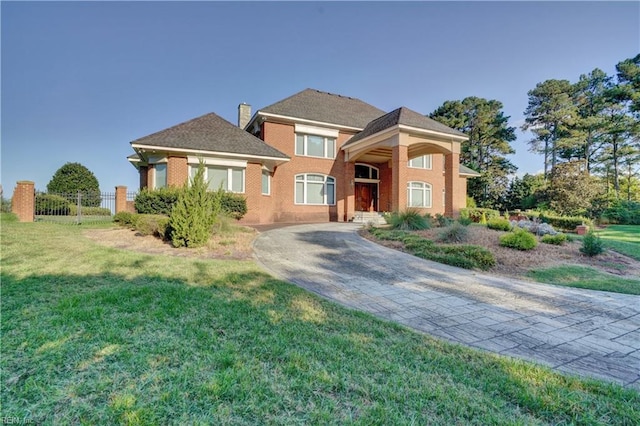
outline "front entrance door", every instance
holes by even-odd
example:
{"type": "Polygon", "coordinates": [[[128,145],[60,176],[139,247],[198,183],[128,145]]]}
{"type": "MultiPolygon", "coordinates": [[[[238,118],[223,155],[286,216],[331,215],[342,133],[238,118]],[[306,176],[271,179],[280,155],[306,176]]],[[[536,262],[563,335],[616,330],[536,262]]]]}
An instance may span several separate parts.
{"type": "Polygon", "coordinates": [[[355,182],[355,211],[362,211],[373,212],[377,211],[377,183],[365,183],[355,182]]]}

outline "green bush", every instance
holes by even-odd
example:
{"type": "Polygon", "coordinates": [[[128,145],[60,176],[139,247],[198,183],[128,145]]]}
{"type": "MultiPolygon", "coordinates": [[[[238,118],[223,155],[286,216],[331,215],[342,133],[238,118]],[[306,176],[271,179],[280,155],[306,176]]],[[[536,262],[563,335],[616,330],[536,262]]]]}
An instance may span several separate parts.
{"type": "Polygon", "coordinates": [[[12,209],[11,200],[3,197],[1,199],[0,212],[5,213],[11,213],[12,211],[12,209]]]}
{"type": "Polygon", "coordinates": [[[35,200],[35,215],[69,215],[70,211],[70,205],[67,199],[59,195],[42,193],[37,193],[35,200]]]}
{"type": "Polygon", "coordinates": [[[237,220],[242,219],[247,212],[247,206],[246,199],[244,196],[237,194],[218,190],[223,192],[219,195],[221,198],[220,200],[223,213],[237,220]]]}
{"type": "Polygon", "coordinates": [[[547,223],[551,225],[557,229],[561,229],[567,231],[573,231],[578,226],[584,224],[589,226],[593,226],[592,221],[586,217],[578,216],[562,216],[554,215],[546,213],[540,213],[539,218],[543,223],[547,223]]]}
{"type": "Polygon", "coordinates": [[[458,223],[459,223],[464,226],[468,226],[474,222],[468,217],[462,217],[462,216],[458,218],[458,223]]]}
{"type": "Polygon", "coordinates": [[[461,217],[465,217],[470,219],[476,223],[480,223],[484,214],[485,221],[491,219],[500,217],[500,212],[496,210],[484,208],[465,208],[460,210],[461,217]]]}
{"type": "Polygon", "coordinates": [[[529,232],[523,229],[519,228],[513,231],[501,236],[500,237],[500,245],[506,247],[513,248],[519,250],[531,250],[537,246],[537,240],[535,236],[529,232]]]}
{"type": "Polygon", "coordinates": [[[567,240],[567,238],[566,234],[558,233],[560,234],[552,235],[548,234],[543,236],[541,239],[542,242],[546,244],[559,245],[563,245],[567,240]]]}
{"type": "Polygon", "coordinates": [[[450,218],[439,213],[435,215],[435,219],[438,227],[446,227],[450,225],[454,222],[454,219],[450,218]]]}
{"type": "Polygon", "coordinates": [[[640,225],[640,202],[619,200],[615,202],[603,212],[603,217],[612,223],[630,225],[640,225]]]}
{"type": "Polygon", "coordinates": [[[582,241],[582,246],[579,251],[590,257],[592,257],[602,253],[604,250],[603,244],[599,236],[591,229],[584,237],[582,241]]]}
{"type": "Polygon", "coordinates": [[[0,214],[0,219],[3,223],[12,222],[18,222],[18,217],[16,214],[7,212],[3,212],[1,213],[0,214]]]}
{"type": "Polygon", "coordinates": [[[77,194],[80,191],[83,195],[80,202],[82,206],[93,207],[99,207],[101,202],[101,198],[98,181],[94,174],[87,168],[79,163],[72,163],[68,162],[57,170],[50,181],[47,185],[47,189],[48,193],[67,194],[71,200],[76,200],[77,194]]]}
{"type": "Polygon", "coordinates": [[[431,225],[429,219],[422,215],[416,210],[408,209],[402,212],[393,212],[390,216],[390,223],[393,229],[397,229],[405,231],[414,230],[420,230],[429,229],[431,225]]]}
{"type": "Polygon", "coordinates": [[[211,236],[213,225],[217,217],[221,212],[221,192],[207,193],[207,184],[204,179],[204,165],[201,163],[190,185],[186,185],[181,192],[170,214],[169,227],[170,239],[175,247],[195,247],[205,245],[211,236]]]}
{"type": "MultiPolygon", "coordinates": [[[[111,210],[107,208],[97,207],[81,207],[81,214],[84,216],[111,216],[111,210]]],[[[69,206],[69,214],[73,216],[77,215],[77,205],[71,204],[69,206]]]]}
{"type": "Polygon", "coordinates": [[[124,211],[118,213],[114,215],[113,220],[116,223],[120,224],[121,226],[125,226],[130,227],[135,229],[135,225],[136,225],[140,215],[138,214],[124,211]]]}
{"type": "Polygon", "coordinates": [[[169,217],[162,215],[156,215],[142,214],[137,217],[134,228],[137,232],[144,236],[151,235],[164,239],[168,237],[167,229],[169,224],[169,217]]]}
{"type": "Polygon", "coordinates": [[[510,222],[509,221],[509,220],[499,218],[495,218],[490,220],[487,222],[487,227],[490,229],[502,231],[510,231],[512,227],[510,222]]]}
{"type": "Polygon", "coordinates": [[[457,222],[455,222],[443,229],[439,234],[439,240],[444,242],[453,243],[461,243],[467,240],[469,232],[468,228],[457,222]]]}
{"type": "Polygon", "coordinates": [[[371,230],[370,232],[378,238],[384,240],[401,241],[404,245],[405,250],[418,257],[454,266],[470,269],[476,268],[483,270],[489,269],[496,264],[495,258],[490,251],[482,247],[471,245],[456,245],[436,244],[432,241],[415,234],[398,230],[378,229],[371,230]]]}
{"type": "Polygon", "coordinates": [[[153,190],[146,188],[140,191],[135,198],[134,205],[137,212],[141,214],[151,214],[170,215],[172,209],[178,199],[179,195],[182,191],[182,188],[174,187],[164,187],[166,188],[153,189],[153,190]]]}

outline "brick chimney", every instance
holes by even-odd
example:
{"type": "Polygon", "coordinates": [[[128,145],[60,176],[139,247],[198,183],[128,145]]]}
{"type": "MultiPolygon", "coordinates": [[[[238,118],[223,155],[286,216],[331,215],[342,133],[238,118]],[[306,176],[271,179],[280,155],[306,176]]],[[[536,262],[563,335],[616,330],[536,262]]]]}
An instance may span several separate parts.
{"type": "Polygon", "coordinates": [[[244,129],[249,122],[251,118],[251,105],[249,105],[243,102],[243,103],[239,104],[238,109],[238,127],[244,129]]]}

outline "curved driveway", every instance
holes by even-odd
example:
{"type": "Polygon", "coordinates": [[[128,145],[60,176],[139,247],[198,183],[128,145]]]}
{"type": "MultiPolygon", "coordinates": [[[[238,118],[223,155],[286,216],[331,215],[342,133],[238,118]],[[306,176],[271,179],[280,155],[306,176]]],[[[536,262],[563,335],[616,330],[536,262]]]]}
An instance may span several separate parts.
{"type": "Polygon", "coordinates": [[[339,223],[292,226],[269,230],[260,234],[254,243],[255,255],[262,266],[276,276],[348,307],[371,313],[379,317],[394,321],[436,337],[493,352],[539,362],[559,371],[609,380],[640,389],[640,297],[604,292],[568,288],[492,276],[423,260],[407,254],[380,246],[360,237],[356,232],[360,225],[339,223]]]}

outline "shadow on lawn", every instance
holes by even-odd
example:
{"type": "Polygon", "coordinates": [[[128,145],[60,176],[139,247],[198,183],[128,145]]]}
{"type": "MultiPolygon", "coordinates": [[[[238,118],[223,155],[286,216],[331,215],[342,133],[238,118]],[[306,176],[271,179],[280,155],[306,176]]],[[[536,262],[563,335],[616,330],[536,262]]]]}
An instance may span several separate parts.
{"type": "Polygon", "coordinates": [[[200,280],[171,279],[159,274],[128,277],[109,273],[90,275],[32,275],[20,278],[2,273],[2,415],[30,418],[36,423],[124,423],[134,418],[143,423],[166,423],[181,413],[184,420],[213,422],[234,419],[243,423],[276,415],[285,422],[307,422],[319,413],[334,419],[357,418],[365,423],[374,422],[381,409],[400,418],[415,418],[425,422],[440,418],[462,422],[479,418],[488,421],[509,407],[521,407],[512,414],[559,423],[591,418],[637,419],[640,397],[637,392],[593,381],[582,381],[552,373],[546,369],[444,343],[362,313],[347,310],[259,271],[235,272],[215,277],[215,263],[193,262],[200,280]],[[616,402],[620,394],[628,401],[627,405],[616,402]],[[593,405],[592,398],[605,398],[593,405]]]}

